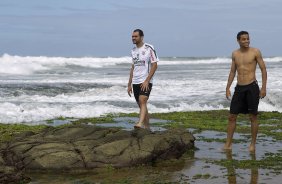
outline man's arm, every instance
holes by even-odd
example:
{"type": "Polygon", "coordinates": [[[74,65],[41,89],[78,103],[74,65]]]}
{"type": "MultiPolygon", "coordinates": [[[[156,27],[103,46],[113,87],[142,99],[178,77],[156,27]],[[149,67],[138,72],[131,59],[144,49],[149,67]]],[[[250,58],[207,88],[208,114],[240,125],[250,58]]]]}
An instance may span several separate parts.
{"type": "Polygon", "coordinates": [[[226,97],[228,100],[230,96],[231,98],[231,95],[230,88],[233,81],[235,77],[236,73],[236,69],[235,58],[234,53],[232,53],[232,62],[230,71],[227,83],[226,90],[226,97]]]}
{"type": "Polygon", "coordinates": [[[265,64],[262,58],[262,55],[260,51],[258,50],[257,49],[256,59],[261,70],[262,76],[262,86],[260,92],[260,98],[264,98],[266,95],[266,89],[267,77],[267,73],[265,64]]]}
{"type": "Polygon", "coordinates": [[[132,90],[132,81],[133,75],[134,65],[133,63],[130,71],[130,74],[128,84],[128,94],[131,98],[132,90]]]}
{"type": "Polygon", "coordinates": [[[154,76],[155,72],[157,69],[157,62],[153,62],[155,63],[151,63],[151,69],[147,78],[146,77],[146,81],[148,81],[149,82],[152,78],[154,76]]]}
{"type": "Polygon", "coordinates": [[[149,86],[149,83],[153,76],[154,76],[155,72],[157,69],[157,62],[153,62],[155,63],[151,63],[151,69],[146,79],[141,85],[141,89],[142,91],[144,90],[148,90],[149,86]]]}

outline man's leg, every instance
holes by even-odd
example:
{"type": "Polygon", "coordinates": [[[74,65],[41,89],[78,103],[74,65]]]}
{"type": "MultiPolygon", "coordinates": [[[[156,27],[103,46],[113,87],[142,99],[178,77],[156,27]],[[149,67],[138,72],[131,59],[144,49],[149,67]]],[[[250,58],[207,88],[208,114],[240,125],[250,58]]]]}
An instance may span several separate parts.
{"type": "Polygon", "coordinates": [[[235,114],[230,114],[228,120],[227,133],[227,137],[226,142],[223,148],[223,149],[228,150],[232,149],[232,140],[234,132],[236,128],[236,123],[237,115],[235,114]]]}
{"type": "Polygon", "coordinates": [[[147,110],[144,123],[146,129],[150,129],[149,121],[149,117],[148,108],[147,110]]]}
{"type": "Polygon", "coordinates": [[[257,115],[251,114],[248,116],[250,117],[251,125],[251,130],[252,138],[251,143],[249,147],[249,150],[250,152],[254,152],[255,151],[256,137],[257,139],[258,128],[259,126],[257,120],[257,115]]]}
{"type": "Polygon", "coordinates": [[[140,127],[145,124],[147,114],[148,114],[147,109],[147,103],[148,97],[144,95],[140,95],[139,98],[139,105],[140,109],[139,120],[138,124],[135,126],[139,126],[140,127]]]}

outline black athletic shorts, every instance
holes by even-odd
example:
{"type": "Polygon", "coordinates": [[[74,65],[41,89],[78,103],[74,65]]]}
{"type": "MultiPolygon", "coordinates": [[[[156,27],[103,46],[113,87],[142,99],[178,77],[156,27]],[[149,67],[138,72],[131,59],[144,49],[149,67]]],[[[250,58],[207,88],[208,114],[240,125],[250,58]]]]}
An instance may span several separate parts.
{"type": "Polygon", "coordinates": [[[145,91],[142,91],[141,88],[141,84],[133,84],[133,88],[134,96],[136,100],[136,102],[139,102],[139,97],[140,95],[144,95],[148,97],[149,97],[150,93],[152,89],[152,83],[149,83],[149,90],[145,91]]]}
{"type": "Polygon", "coordinates": [[[255,81],[250,84],[246,85],[238,85],[235,87],[235,91],[231,102],[230,109],[230,113],[233,114],[237,114],[241,113],[246,114],[253,114],[257,115],[258,114],[259,96],[260,90],[257,81],[255,81]]]}

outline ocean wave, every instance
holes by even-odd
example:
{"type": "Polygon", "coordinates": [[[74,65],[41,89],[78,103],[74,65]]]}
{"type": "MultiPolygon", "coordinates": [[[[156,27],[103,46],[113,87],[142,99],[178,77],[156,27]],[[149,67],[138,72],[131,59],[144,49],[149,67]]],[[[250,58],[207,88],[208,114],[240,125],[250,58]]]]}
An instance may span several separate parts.
{"type": "Polygon", "coordinates": [[[40,57],[28,56],[23,57],[21,56],[12,56],[5,53],[0,59],[0,73],[5,74],[31,75],[34,72],[48,70],[52,69],[55,67],[60,67],[73,65],[77,66],[95,68],[100,68],[106,66],[110,66],[118,64],[127,63],[131,63],[131,57],[111,58],[113,57],[103,58],[86,57],[78,58],[53,57],[39,56],[40,57]]]}
{"type": "Polygon", "coordinates": [[[282,57],[273,57],[269,58],[264,58],[264,61],[267,62],[282,62],[282,57]]]}
{"type": "MultiPolygon", "coordinates": [[[[131,64],[131,57],[128,56],[116,58],[112,57],[103,58],[89,57],[73,58],[59,57],[55,57],[37,56],[39,57],[31,56],[12,56],[8,54],[4,54],[4,55],[0,57],[0,74],[29,75],[35,72],[39,72],[49,70],[53,70],[57,67],[72,66],[78,66],[88,68],[100,68],[108,66],[113,66],[119,64],[131,64]]],[[[182,65],[211,64],[230,63],[232,59],[225,57],[219,57],[215,58],[170,58],[161,58],[158,64],[161,65],[182,65]]],[[[282,62],[282,57],[272,57],[263,59],[267,62],[282,62]]]]}
{"type": "MultiPolygon", "coordinates": [[[[108,114],[125,113],[137,113],[140,111],[132,98],[131,101],[114,103],[101,101],[89,103],[78,103],[70,102],[65,104],[63,103],[35,103],[31,102],[21,103],[6,102],[0,104],[0,123],[19,123],[38,124],[42,124],[42,121],[50,119],[54,119],[63,116],[63,117],[78,118],[98,117],[102,115],[108,114]]],[[[203,104],[196,102],[188,103],[190,102],[168,103],[163,106],[150,101],[148,104],[148,108],[151,113],[161,113],[176,112],[195,111],[216,110],[229,109],[228,106],[221,104],[214,105],[208,104],[203,104]]],[[[260,101],[259,111],[275,111],[282,112],[282,107],[280,106],[271,104],[266,100],[260,101]]],[[[67,98],[63,98],[62,100],[67,100],[67,98]]]]}
{"type": "MultiPolygon", "coordinates": [[[[99,116],[109,113],[125,113],[138,112],[139,110],[134,97],[129,98],[127,92],[127,85],[129,72],[129,68],[131,61],[131,57],[111,58],[93,58],[89,57],[81,58],[47,57],[31,57],[11,56],[6,54],[0,57],[0,123],[22,123],[26,122],[39,123],[44,120],[56,118],[60,116],[79,118],[99,116]]],[[[159,67],[157,74],[154,79],[154,86],[150,98],[148,106],[151,113],[158,112],[209,110],[228,109],[230,102],[225,99],[225,91],[226,81],[228,77],[230,58],[223,58],[162,58],[159,63],[161,65],[170,65],[167,67],[159,67]],[[225,64],[213,65],[208,63],[227,63],[225,64]]],[[[269,63],[268,71],[267,96],[260,101],[259,110],[264,111],[277,111],[282,112],[282,107],[281,74],[280,70],[282,57],[264,58],[269,63]]],[[[261,87],[261,75],[258,69],[258,74],[257,78],[261,87]]],[[[234,88],[236,81],[234,81],[231,88],[233,94],[234,88]]]]}
{"type": "Polygon", "coordinates": [[[60,104],[53,105],[47,104],[35,104],[31,103],[21,104],[20,105],[12,103],[7,102],[0,104],[0,122],[10,124],[17,123],[40,124],[45,120],[52,119],[63,116],[64,117],[84,118],[91,117],[96,117],[100,116],[104,114],[113,113],[126,113],[135,112],[135,109],[125,108],[118,108],[112,105],[108,105],[104,103],[96,103],[95,105],[83,104],[73,104],[68,106],[60,104]]]}
{"type": "Polygon", "coordinates": [[[187,58],[183,58],[183,60],[162,60],[159,62],[161,66],[162,65],[174,65],[178,64],[180,65],[201,64],[215,64],[226,63],[230,63],[231,61],[231,59],[229,58],[212,58],[202,59],[198,59],[190,58],[192,59],[187,58]]]}
{"type": "Polygon", "coordinates": [[[57,95],[53,96],[50,96],[54,93],[53,91],[48,92],[39,92],[31,94],[22,94],[18,96],[6,96],[0,97],[0,102],[5,102],[5,101],[17,103],[17,102],[26,103],[48,103],[52,104],[57,103],[63,104],[74,103],[88,103],[102,101],[112,102],[113,101],[119,102],[130,101],[130,99],[128,96],[126,88],[121,86],[111,86],[113,87],[101,88],[95,88],[77,92],[71,91],[68,92],[70,93],[61,93],[57,95]]]}
{"type": "MultiPolygon", "coordinates": [[[[94,117],[98,117],[105,114],[126,113],[138,113],[139,111],[137,105],[124,107],[110,104],[106,103],[98,102],[94,104],[71,104],[67,105],[57,104],[45,104],[41,103],[39,104],[32,103],[16,104],[8,102],[0,103],[0,123],[27,123],[32,124],[41,123],[45,120],[52,119],[62,116],[64,117],[81,118],[94,117]]],[[[150,103],[149,102],[148,107],[151,113],[163,112],[182,111],[207,110],[212,110],[221,109],[225,108],[221,105],[216,106],[202,105],[195,103],[191,104],[181,103],[174,106],[170,105],[169,107],[163,108],[157,106],[150,103]]]]}

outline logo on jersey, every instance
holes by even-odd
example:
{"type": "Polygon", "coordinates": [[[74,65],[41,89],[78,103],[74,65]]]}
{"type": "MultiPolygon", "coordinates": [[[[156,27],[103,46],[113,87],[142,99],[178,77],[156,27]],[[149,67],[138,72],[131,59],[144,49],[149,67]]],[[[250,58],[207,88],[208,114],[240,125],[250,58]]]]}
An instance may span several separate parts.
{"type": "Polygon", "coordinates": [[[139,54],[137,54],[135,58],[134,56],[133,59],[134,63],[135,63],[139,61],[139,54]]]}
{"type": "Polygon", "coordinates": [[[134,66],[145,66],[145,61],[143,60],[134,60],[133,58],[134,66]]]}
{"type": "Polygon", "coordinates": [[[139,56],[139,52],[136,56],[137,57],[133,57],[133,60],[134,66],[145,66],[145,61],[144,60],[140,60],[139,56]]]}

